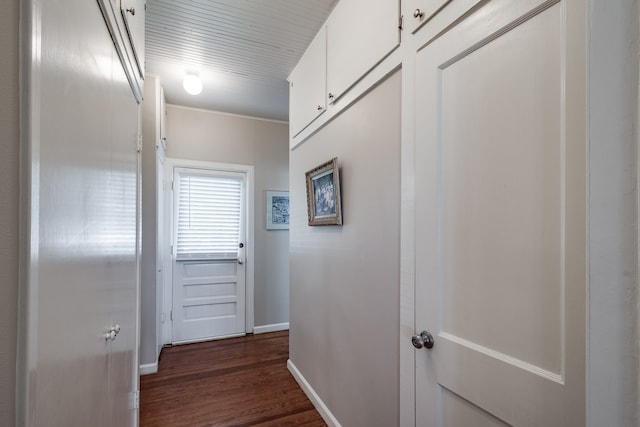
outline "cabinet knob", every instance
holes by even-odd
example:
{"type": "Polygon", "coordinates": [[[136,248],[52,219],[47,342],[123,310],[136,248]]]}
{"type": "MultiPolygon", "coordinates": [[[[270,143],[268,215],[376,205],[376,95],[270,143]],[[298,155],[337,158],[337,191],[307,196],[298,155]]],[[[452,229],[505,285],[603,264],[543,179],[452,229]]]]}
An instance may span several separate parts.
{"type": "Polygon", "coordinates": [[[329,93],[328,96],[329,99],[332,100],[334,99],[335,95],[331,93],[329,93]]]}
{"type": "Polygon", "coordinates": [[[413,13],[414,18],[421,18],[425,15],[424,14],[419,8],[417,9],[415,9],[413,13]]]}
{"type": "Polygon", "coordinates": [[[318,111],[320,111],[324,108],[320,105],[318,105],[317,108],[318,111]]]}
{"type": "Polygon", "coordinates": [[[431,333],[427,331],[422,331],[419,335],[417,334],[412,337],[412,343],[415,348],[419,349],[423,348],[431,349],[434,345],[434,339],[431,333]]]}
{"type": "Polygon", "coordinates": [[[127,8],[126,11],[130,13],[133,16],[135,16],[135,8],[133,7],[129,7],[131,8],[127,8]]]}

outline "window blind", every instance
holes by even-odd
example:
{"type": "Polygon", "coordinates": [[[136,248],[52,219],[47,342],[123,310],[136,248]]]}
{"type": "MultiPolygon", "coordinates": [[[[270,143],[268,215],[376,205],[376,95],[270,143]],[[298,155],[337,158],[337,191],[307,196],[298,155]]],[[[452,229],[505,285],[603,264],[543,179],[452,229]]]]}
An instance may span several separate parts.
{"type": "Polygon", "coordinates": [[[180,259],[197,258],[202,259],[237,258],[240,238],[242,198],[242,181],[240,177],[219,176],[194,172],[181,171],[178,175],[177,227],[176,258],[180,259]]]}

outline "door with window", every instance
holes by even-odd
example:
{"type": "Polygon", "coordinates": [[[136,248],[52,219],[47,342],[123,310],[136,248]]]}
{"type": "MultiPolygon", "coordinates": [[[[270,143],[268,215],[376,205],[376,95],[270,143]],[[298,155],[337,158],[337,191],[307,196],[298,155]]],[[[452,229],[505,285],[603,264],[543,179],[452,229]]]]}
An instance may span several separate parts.
{"type": "Polygon", "coordinates": [[[416,67],[418,100],[416,104],[416,307],[415,365],[416,379],[416,424],[422,426],[578,426],[585,425],[585,323],[587,254],[586,249],[586,185],[585,2],[573,0],[491,0],[479,6],[418,52],[416,67]]]}
{"type": "Polygon", "coordinates": [[[215,170],[184,168],[175,167],[173,180],[174,184],[173,269],[172,343],[187,342],[245,333],[245,267],[245,239],[247,227],[247,178],[246,173],[215,170]]]}

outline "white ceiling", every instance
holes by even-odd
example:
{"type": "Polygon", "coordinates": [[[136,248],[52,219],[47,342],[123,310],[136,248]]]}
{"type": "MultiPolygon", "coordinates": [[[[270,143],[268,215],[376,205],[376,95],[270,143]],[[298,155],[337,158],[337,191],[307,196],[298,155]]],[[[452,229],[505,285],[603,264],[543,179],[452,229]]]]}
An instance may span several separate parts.
{"type": "Polygon", "coordinates": [[[278,120],[288,120],[288,86],[286,79],[338,0],[147,0],[145,58],[147,72],[159,76],[168,103],[278,120]],[[204,86],[203,92],[196,96],[187,94],[182,87],[182,80],[189,70],[199,74],[204,86]]]}

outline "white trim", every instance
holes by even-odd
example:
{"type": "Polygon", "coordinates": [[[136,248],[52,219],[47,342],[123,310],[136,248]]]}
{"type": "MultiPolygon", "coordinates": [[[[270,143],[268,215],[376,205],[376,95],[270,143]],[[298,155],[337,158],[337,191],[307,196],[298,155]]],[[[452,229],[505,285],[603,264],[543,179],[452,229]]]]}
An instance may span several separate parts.
{"type": "Polygon", "coordinates": [[[141,364],[139,367],[139,374],[140,376],[144,375],[153,374],[158,372],[158,363],[156,362],[157,363],[141,364]]]}
{"type": "Polygon", "coordinates": [[[39,257],[39,225],[37,219],[39,208],[39,200],[40,130],[41,114],[40,110],[42,95],[41,39],[42,21],[41,2],[36,0],[20,1],[19,46],[20,54],[18,58],[20,87],[19,100],[19,138],[20,142],[19,159],[19,191],[20,195],[19,216],[19,275],[16,350],[15,425],[28,425],[33,419],[32,408],[35,404],[34,382],[37,378],[37,343],[38,333],[37,302],[39,282],[37,263],[31,262],[39,257]]]}
{"type": "Polygon", "coordinates": [[[253,333],[255,334],[259,334],[279,331],[288,330],[289,328],[289,322],[285,322],[287,323],[283,323],[266,325],[257,326],[253,328],[253,333]]]}
{"type": "Polygon", "coordinates": [[[225,112],[200,108],[184,106],[180,105],[172,104],[166,104],[166,107],[195,111],[218,114],[228,116],[250,119],[269,122],[285,124],[289,123],[288,121],[258,117],[239,114],[225,112]]]}
{"type": "MultiPolygon", "coordinates": [[[[173,193],[171,189],[173,178],[173,171],[175,167],[211,169],[246,173],[247,191],[247,214],[246,249],[245,258],[246,264],[245,279],[246,283],[245,298],[245,333],[252,333],[254,328],[254,275],[255,267],[254,256],[255,238],[254,234],[255,212],[255,178],[254,165],[223,163],[179,159],[166,157],[164,164],[164,177],[169,187],[168,194],[165,198],[165,225],[166,241],[173,242],[173,193]]],[[[170,317],[173,301],[172,289],[173,283],[173,267],[171,249],[171,243],[164,250],[163,270],[165,274],[163,295],[164,303],[163,311],[165,320],[162,327],[163,344],[177,344],[172,339],[172,324],[170,317]]]]}
{"type": "Polygon", "coordinates": [[[638,112],[633,110],[638,107],[638,1],[630,0],[603,3],[596,0],[590,0],[587,4],[588,45],[587,58],[587,80],[588,202],[588,294],[586,342],[586,426],[593,427],[604,425],[640,425],[638,378],[640,379],[638,309],[638,189],[637,185],[638,173],[638,112]]]}
{"type": "Polygon", "coordinates": [[[310,400],[323,419],[328,425],[330,427],[341,427],[341,425],[326,405],[317,394],[306,380],[301,373],[290,359],[288,359],[287,364],[288,369],[303,391],[310,400]]]}

